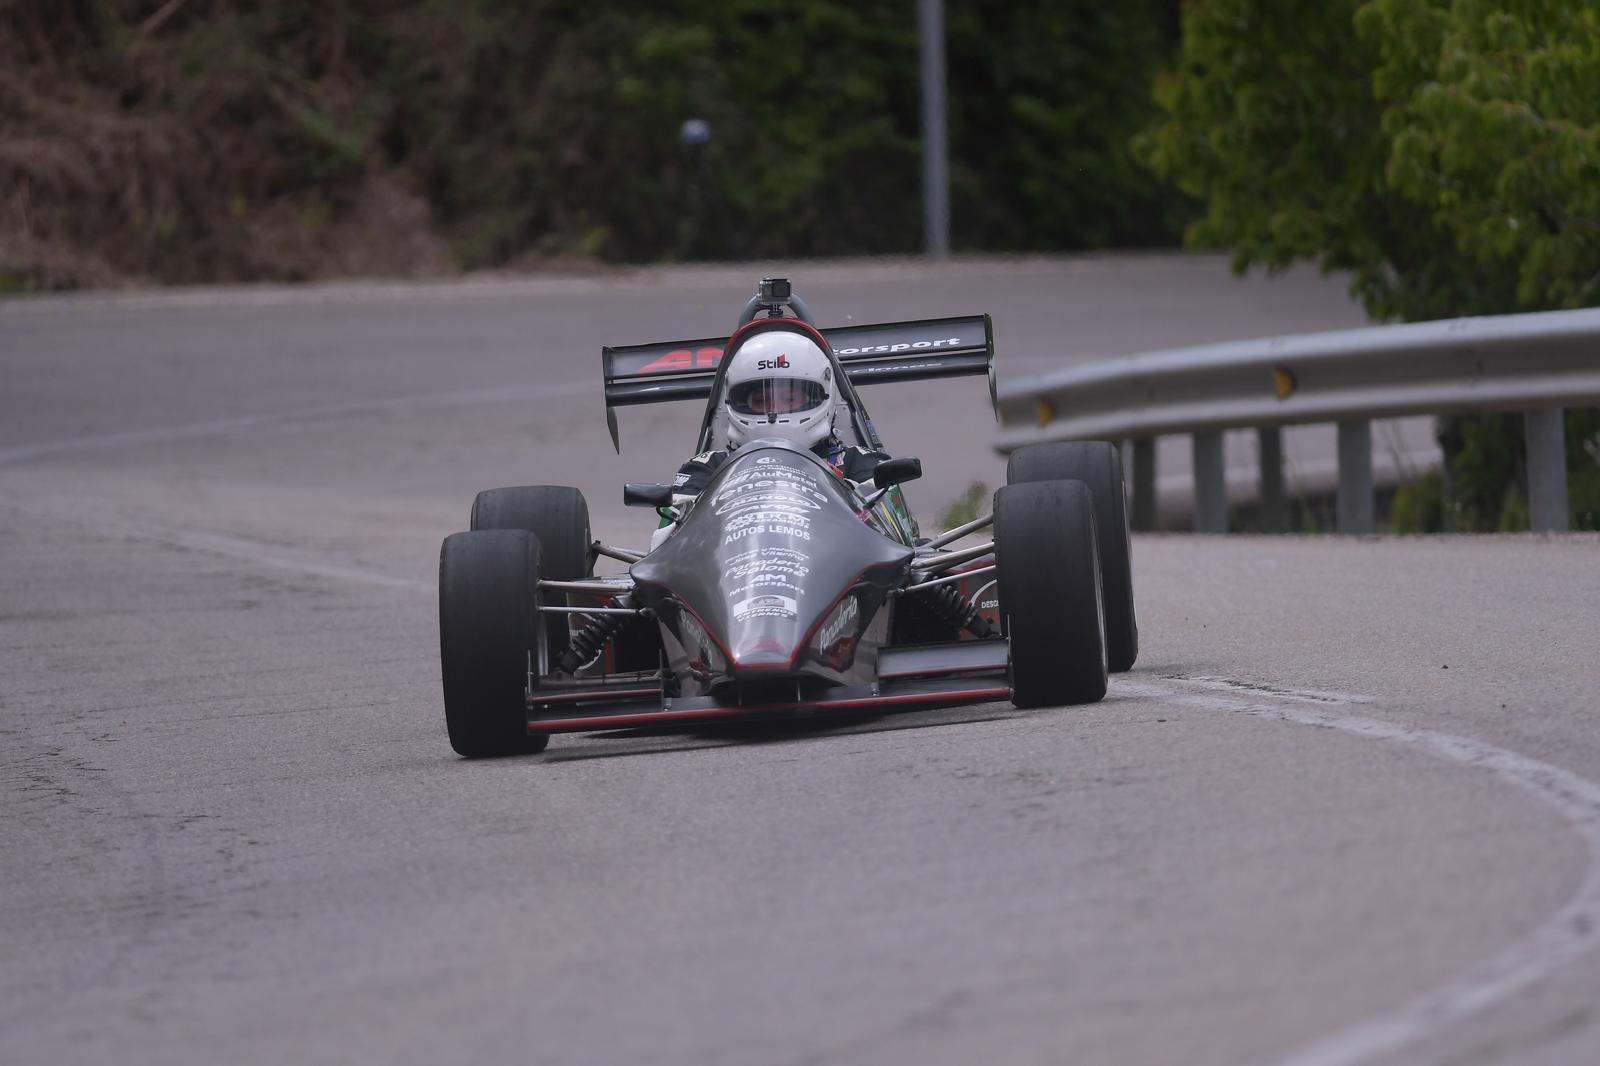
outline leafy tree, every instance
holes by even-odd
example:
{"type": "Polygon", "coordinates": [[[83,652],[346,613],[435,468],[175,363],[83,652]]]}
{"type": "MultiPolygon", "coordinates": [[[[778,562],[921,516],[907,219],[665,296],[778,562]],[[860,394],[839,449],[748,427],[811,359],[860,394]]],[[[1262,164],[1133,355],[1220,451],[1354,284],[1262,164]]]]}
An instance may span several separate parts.
{"type": "Polygon", "coordinates": [[[1177,5],[1170,0],[1018,2],[1014,0],[957,0],[947,4],[953,235],[959,246],[1032,250],[1170,244],[1191,209],[1136,164],[1128,140],[1155,116],[1148,81],[1171,57],[1177,38],[1177,5]]]}
{"type": "MultiPolygon", "coordinates": [[[[1600,12],[1587,0],[1333,0],[1317,4],[1285,4],[1270,0],[1198,0],[1184,9],[1181,55],[1175,72],[1158,80],[1155,96],[1166,116],[1134,142],[1146,165],[1204,202],[1204,213],[1186,233],[1192,244],[1232,248],[1235,269],[1280,269],[1300,259],[1352,274],[1352,290],[1376,319],[1427,319],[1600,304],[1600,12]]],[[[1520,507],[1520,421],[1505,416],[1443,421],[1450,476],[1440,522],[1484,529],[1517,524],[1520,507]]],[[[1584,445],[1600,428],[1594,412],[1569,412],[1569,475],[1577,520],[1589,513],[1579,502],[1600,483],[1600,466],[1584,445]]]]}
{"type": "Polygon", "coordinates": [[[1504,286],[1495,293],[1500,310],[1539,310],[1600,304],[1600,6],[1581,0],[1460,0],[1447,4],[1420,4],[1412,0],[1375,0],[1359,10],[1355,24],[1363,40],[1377,42],[1382,59],[1372,76],[1376,95],[1395,101],[1382,116],[1382,137],[1387,144],[1386,179],[1403,197],[1427,208],[1458,251],[1504,286]]]}

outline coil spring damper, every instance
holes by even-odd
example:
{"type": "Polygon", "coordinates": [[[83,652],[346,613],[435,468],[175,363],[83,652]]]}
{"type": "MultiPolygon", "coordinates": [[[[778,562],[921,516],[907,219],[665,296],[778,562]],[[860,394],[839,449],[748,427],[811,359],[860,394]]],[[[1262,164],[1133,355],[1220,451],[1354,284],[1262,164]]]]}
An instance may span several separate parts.
{"type": "Polygon", "coordinates": [[[913,588],[909,591],[920,593],[920,604],[931,614],[957,629],[965,629],[977,637],[984,638],[992,635],[993,629],[988,619],[980,614],[976,604],[962,595],[954,584],[943,584],[924,589],[913,588]]]}
{"type": "MultiPolygon", "coordinates": [[[[569,674],[575,674],[580,667],[596,658],[610,640],[620,632],[630,619],[630,615],[606,613],[591,616],[587,624],[573,634],[567,649],[561,653],[557,666],[560,671],[569,674]]],[[[628,608],[633,607],[631,595],[612,599],[608,606],[616,608],[628,608]]]]}

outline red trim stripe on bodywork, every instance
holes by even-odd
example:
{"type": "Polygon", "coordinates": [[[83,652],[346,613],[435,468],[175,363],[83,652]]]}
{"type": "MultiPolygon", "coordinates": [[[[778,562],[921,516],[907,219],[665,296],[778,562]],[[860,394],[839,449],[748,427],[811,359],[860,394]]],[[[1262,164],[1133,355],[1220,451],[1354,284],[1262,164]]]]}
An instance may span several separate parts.
{"type": "Polygon", "coordinates": [[[592,731],[751,717],[804,710],[866,710],[875,707],[901,707],[919,704],[974,702],[1009,698],[1012,692],[1007,685],[966,689],[922,692],[773,704],[672,709],[559,719],[539,719],[527,723],[530,734],[594,730],[592,731]]]}
{"type": "Polygon", "coordinates": [[[660,697],[662,691],[660,685],[652,687],[631,689],[625,688],[604,688],[598,686],[592,689],[545,692],[535,689],[528,700],[530,706],[590,701],[642,699],[652,697],[660,697]]]}
{"type": "Polygon", "coordinates": [[[775,331],[785,330],[802,333],[812,339],[826,352],[832,354],[832,348],[826,337],[815,327],[799,318],[779,317],[758,317],[737,328],[727,340],[721,361],[726,361],[736,350],[739,344],[749,335],[770,330],[775,331]]]}

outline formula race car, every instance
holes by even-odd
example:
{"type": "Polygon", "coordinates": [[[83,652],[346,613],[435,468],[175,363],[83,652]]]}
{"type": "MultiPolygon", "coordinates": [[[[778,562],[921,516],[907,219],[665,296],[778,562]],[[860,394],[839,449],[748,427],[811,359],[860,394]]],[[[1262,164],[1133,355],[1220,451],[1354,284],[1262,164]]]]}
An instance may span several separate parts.
{"type": "MultiPolygon", "coordinates": [[[[615,445],[617,406],[705,398],[700,451],[711,455],[729,436],[729,368],[748,345],[821,352],[833,440],[878,457],[868,480],[852,481],[815,450],[778,435],[739,439],[693,497],[665,485],[626,485],[624,503],[656,509],[666,527],[653,551],[635,551],[592,540],[586,501],[576,488],[527,485],[481,491],[473,504],[469,530],[446,537],[441,550],[439,609],[444,702],[450,743],[464,757],[541,752],[553,733],[639,727],[694,727],[734,719],[889,711],[1008,699],[1020,708],[1088,702],[1103,698],[1109,673],[1130,669],[1138,652],[1120,455],[1109,442],[1052,443],[1015,451],[990,514],[926,539],[905,507],[899,485],[922,474],[917,458],[889,458],[855,386],[957,375],[988,375],[993,400],[993,340],[988,315],[817,330],[807,305],[783,279],[765,279],[730,337],[603,349],[606,415],[615,445]],[[594,576],[599,555],[628,563],[626,574],[594,576]]],[[[779,415],[756,404],[750,425],[778,427],[779,415]]]]}

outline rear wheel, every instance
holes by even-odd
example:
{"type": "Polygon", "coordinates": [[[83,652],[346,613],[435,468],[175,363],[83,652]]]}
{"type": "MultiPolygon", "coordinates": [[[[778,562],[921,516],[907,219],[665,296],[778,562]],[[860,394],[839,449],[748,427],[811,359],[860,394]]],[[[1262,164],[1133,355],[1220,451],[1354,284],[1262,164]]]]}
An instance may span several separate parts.
{"type": "Polygon", "coordinates": [[[1011,485],[1038,481],[1077,480],[1087,484],[1093,498],[1104,595],[1108,664],[1111,672],[1125,672],[1133,667],[1138,652],[1138,635],[1134,605],[1128,523],[1120,450],[1108,442],[1054,442],[1023,447],[1012,453],[1007,466],[1007,483],[1011,485]]]}
{"type": "MultiPolygon", "coordinates": [[[[469,530],[525,530],[534,533],[540,543],[540,575],[547,580],[577,580],[591,575],[594,561],[590,546],[592,542],[588,509],[582,493],[574,487],[537,485],[488,489],[477,494],[471,512],[469,530]]],[[[571,636],[565,615],[547,615],[546,628],[551,663],[567,648],[571,636]]],[[[545,592],[540,599],[545,606],[566,606],[564,593],[545,592]]]]}
{"type": "Polygon", "coordinates": [[[527,735],[526,700],[530,656],[542,635],[536,601],[541,546],[536,536],[521,530],[487,530],[452,534],[443,542],[440,561],[440,639],[444,702],[450,742],[455,751],[468,758],[541,752],[548,745],[548,735],[527,735]]]}
{"type": "Polygon", "coordinates": [[[1093,500],[1089,488],[1079,481],[1041,481],[1005,486],[995,493],[994,534],[1000,608],[1010,645],[1012,702],[1021,708],[1100,701],[1107,689],[1106,639],[1093,500]]]}

